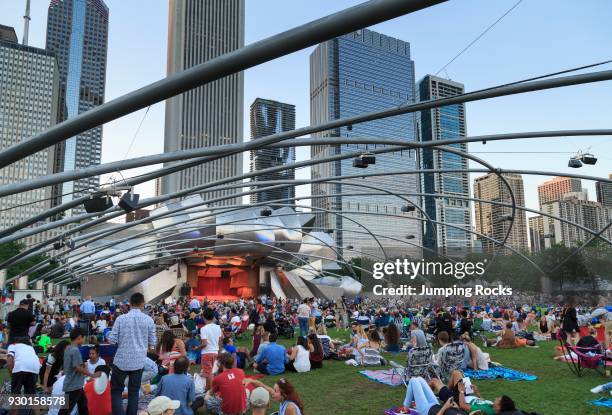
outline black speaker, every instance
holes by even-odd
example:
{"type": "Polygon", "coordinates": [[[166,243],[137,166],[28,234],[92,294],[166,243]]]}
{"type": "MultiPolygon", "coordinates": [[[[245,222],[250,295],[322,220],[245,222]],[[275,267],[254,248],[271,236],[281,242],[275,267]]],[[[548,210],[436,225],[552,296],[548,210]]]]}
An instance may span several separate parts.
{"type": "Polygon", "coordinates": [[[221,278],[229,278],[230,276],[230,271],[228,270],[222,270],[221,273],[221,278]]]}
{"type": "Polygon", "coordinates": [[[181,296],[189,296],[191,291],[189,284],[185,283],[180,287],[179,294],[181,296]]]}
{"type": "Polygon", "coordinates": [[[88,199],[83,202],[85,209],[87,213],[94,213],[103,212],[112,207],[113,207],[113,203],[111,197],[97,197],[88,199]]]}
{"type": "Polygon", "coordinates": [[[129,193],[125,193],[121,198],[118,205],[125,211],[127,212],[131,212],[137,209],[137,207],[139,199],[139,194],[129,193]]]}

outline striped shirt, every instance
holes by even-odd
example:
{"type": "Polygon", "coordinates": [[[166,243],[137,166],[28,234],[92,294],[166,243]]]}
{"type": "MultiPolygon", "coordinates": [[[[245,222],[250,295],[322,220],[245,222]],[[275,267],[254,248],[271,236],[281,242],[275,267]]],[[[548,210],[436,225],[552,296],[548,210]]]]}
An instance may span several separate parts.
{"type": "Polygon", "coordinates": [[[131,309],[128,313],[122,315],[117,318],[108,337],[109,342],[118,344],[116,355],[113,360],[113,364],[123,371],[130,371],[143,369],[148,348],[155,348],[156,341],[155,326],[152,318],[145,314],[139,309],[131,309]]]}

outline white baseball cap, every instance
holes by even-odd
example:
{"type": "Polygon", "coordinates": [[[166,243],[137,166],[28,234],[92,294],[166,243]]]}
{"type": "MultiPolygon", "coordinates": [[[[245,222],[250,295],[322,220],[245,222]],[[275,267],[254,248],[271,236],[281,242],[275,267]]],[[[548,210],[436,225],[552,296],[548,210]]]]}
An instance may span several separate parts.
{"type": "Polygon", "coordinates": [[[100,395],[104,393],[107,387],[108,383],[108,378],[105,372],[100,372],[100,377],[94,379],[94,390],[97,395],[100,395]]]}
{"type": "Polygon", "coordinates": [[[249,399],[251,407],[258,408],[263,408],[267,407],[270,399],[270,394],[265,388],[261,387],[256,387],[251,393],[249,399]]]}
{"type": "Polygon", "coordinates": [[[151,400],[147,408],[147,412],[151,415],[161,415],[167,410],[172,409],[177,410],[180,406],[180,401],[176,400],[172,400],[165,396],[159,396],[151,400]]]}

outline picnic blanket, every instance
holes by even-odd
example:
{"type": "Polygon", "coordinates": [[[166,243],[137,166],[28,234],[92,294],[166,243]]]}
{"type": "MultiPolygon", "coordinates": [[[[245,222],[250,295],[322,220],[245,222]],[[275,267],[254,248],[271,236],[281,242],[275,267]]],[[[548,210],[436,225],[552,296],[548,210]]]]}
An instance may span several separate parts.
{"type": "Polygon", "coordinates": [[[499,378],[512,381],[532,381],[537,379],[537,376],[528,374],[512,369],[501,366],[496,367],[491,367],[487,370],[476,370],[469,369],[464,370],[464,375],[472,379],[481,380],[487,380],[499,378]]]}
{"type": "Polygon", "coordinates": [[[394,387],[401,385],[403,385],[402,378],[402,374],[398,374],[398,371],[388,370],[365,370],[358,372],[373,381],[394,387]]]}
{"type": "Polygon", "coordinates": [[[605,407],[612,408],[612,398],[607,397],[603,397],[593,401],[589,401],[589,403],[596,406],[600,406],[605,407]]]}

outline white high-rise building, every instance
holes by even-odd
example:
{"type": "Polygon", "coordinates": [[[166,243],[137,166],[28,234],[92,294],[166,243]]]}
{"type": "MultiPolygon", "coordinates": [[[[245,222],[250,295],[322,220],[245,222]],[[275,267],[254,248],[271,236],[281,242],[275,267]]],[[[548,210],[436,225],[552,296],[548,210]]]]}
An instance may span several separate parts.
{"type": "MultiPolygon", "coordinates": [[[[592,230],[597,231],[604,228],[610,221],[610,210],[605,207],[600,203],[588,200],[585,192],[571,192],[565,194],[557,200],[542,204],[542,210],[547,213],[572,222],[592,230]]],[[[553,244],[562,244],[568,247],[577,246],[584,242],[588,241],[593,235],[571,224],[555,220],[544,220],[544,234],[548,236],[545,240],[545,245],[547,249],[553,244]]],[[[601,235],[608,239],[612,238],[612,228],[609,228],[601,235]]]]}
{"type": "MultiPolygon", "coordinates": [[[[239,143],[243,141],[243,111],[244,89],[243,72],[236,73],[176,96],[166,101],[165,130],[165,152],[239,143]]],[[[244,46],[244,32],[245,10],[244,0],[169,0],[169,32],[167,66],[168,76],[238,49],[244,46]]],[[[242,154],[236,154],[194,167],[163,177],[160,191],[165,194],[242,174],[242,154]]],[[[235,194],[238,190],[221,192],[209,192],[205,194],[205,199],[235,194]]],[[[239,203],[238,197],[217,203],[225,205],[239,203]]]]}

